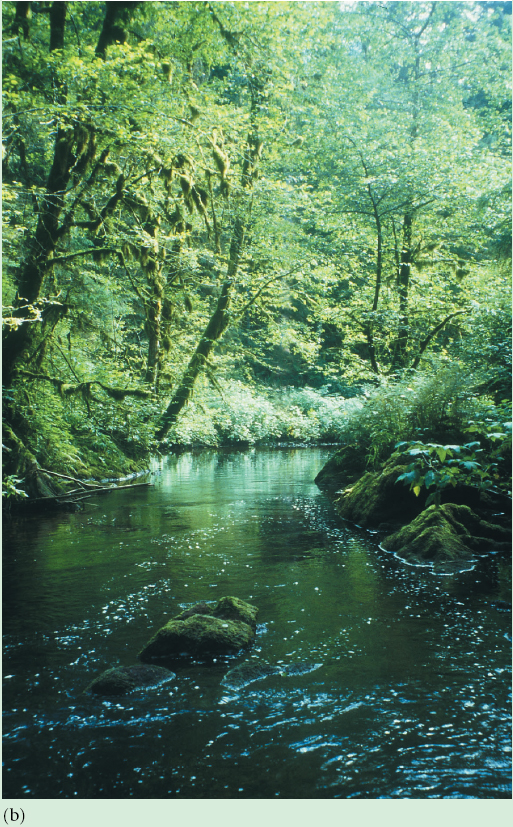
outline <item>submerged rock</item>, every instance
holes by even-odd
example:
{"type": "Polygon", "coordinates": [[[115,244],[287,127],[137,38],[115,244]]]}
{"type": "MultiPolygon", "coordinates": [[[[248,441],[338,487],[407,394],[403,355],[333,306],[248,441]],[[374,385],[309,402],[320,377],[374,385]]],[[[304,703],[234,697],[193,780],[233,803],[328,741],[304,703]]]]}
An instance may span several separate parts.
{"type": "Polygon", "coordinates": [[[475,559],[475,553],[491,550],[503,550],[509,546],[509,532],[500,526],[481,520],[468,506],[449,503],[437,507],[433,505],[424,511],[409,524],[384,539],[382,545],[386,550],[396,552],[398,556],[407,561],[419,564],[435,563],[467,564],[475,559]]]}
{"type": "Polygon", "coordinates": [[[285,665],[282,669],[282,673],[289,677],[297,676],[309,673],[321,668],[323,664],[319,663],[313,663],[308,662],[304,663],[290,664],[285,665]]]}
{"type": "Polygon", "coordinates": [[[90,691],[96,694],[105,695],[123,695],[140,688],[158,685],[177,676],[170,670],[160,666],[151,666],[140,664],[126,667],[120,666],[111,668],[105,671],[88,686],[86,691],[90,691]]]}
{"type": "Polygon", "coordinates": [[[172,619],[156,633],[139,654],[139,658],[143,661],[187,655],[195,657],[205,657],[230,655],[250,646],[255,638],[258,608],[235,597],[224,597],[213,607],[203,602],[196,605],[172,619]]]}
{"type": "Polygon", "coordinates": [[[236,690],[242,689],[249,684],[267,677],[270,675],[275,675],[280,674],[280,668],[263,662],[245,662],[235,667],[228,672],[221,681],[221,684],[229,689],[236,690]]]}
{"type": "Polygon", "coordinates": [[[319,663],[308,663],[286,664],[271,665],[265,662],[251,661],[247,661],[230,670],[221,681],[221,684],[229,689],[237,691],[254,682],[272,675],[290,676],[289,677],[301,675],[314,671],[323,665],[319,663]]]}

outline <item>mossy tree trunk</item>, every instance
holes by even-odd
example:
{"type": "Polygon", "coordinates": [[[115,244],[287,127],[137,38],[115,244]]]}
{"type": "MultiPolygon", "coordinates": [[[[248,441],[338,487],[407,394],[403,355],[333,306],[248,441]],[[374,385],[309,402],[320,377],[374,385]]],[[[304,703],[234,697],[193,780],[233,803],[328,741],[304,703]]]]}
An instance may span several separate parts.
{"type": "Polygon", "coordinates": [[[179,415],[191,396],[196,379],[207,361],[215,344],[221,337],[228,325],[229,321],[228,307],[230,299],[230,291],[233,281],[225,281],[216,308],[187,367],[180,384],[166,410],[159,421],[156,437],[159,441],[163,439],[171,428],[176,422],[179,415]]]}
{"type": "MultiPolygon", "coordinates": [[[[242,191],[239,196],[241,203],[233,225],[226,278],[214,312],[187,367],[181,382],[167,408],[161,417],[156,432],[156,440],[163,440],[173,425],[191,396],[196,379],[207,361],[217,341],[221,338],[229,323],[228,307],[230,299],[230,291],[237,274],[244,243],[245,230],[251,215],[253,184],[259,173],[258,169],[263,147],[258,128],[260,110],[265,107],[265,86],[269,77],[267,67],[261,67],[261,72],[252,74],[249,84],[251,97],[250,120],[251,127],[246,140],[246,145],[241,173],[241,183],[242,191]]],[[[226,30],[211,5],[207,4],[212,16],[228,44],[234,48],[233,33],[226,30]]],[[[221,184],[225,183],[222,176],[221,184]]]]}
{"type": "Polygon", "coordinates": [[[224,283],[215,310],[185,371],[181,382],[167,408],[161,417],[157,427],[156,438],[160,441],[165,437],[169,430],[176,422],[179,415],[191,396],[195,382],[200,372],[208,360],[215,344],[221,337],[229,324],[228,306],[230,299],[230,291],[237,274],[244,242],[244,235],[248,214],[247,210],[244,216],[239,216],[235,219],[230,246],[229,260],[227,270],[227,279],[224,283]]]}
{"type": "MultiPolygon", "coordinates": [[[[64,207],[64,195],[76,157],[73,151],[75,140],[74,130],[70,128],[59,128],[56,137],[53,160],[35,234],[26,261],[20,266],[18,289],[16,294],[12,316],[17,323],[8,328],[3,337],[3,382],[6,387],[10,387],[17,365],[26,358],[28,352],[41,343],[42,324],[27,320],[30,316],[30,307],[36,307],[41,298],[43,283],[51,268],[54,252],[60,236],[59,219],[64,207]]],[[[46,309],[41,308],[41,316],[43,320],[48,313],[49,304],[46,309]]]]}

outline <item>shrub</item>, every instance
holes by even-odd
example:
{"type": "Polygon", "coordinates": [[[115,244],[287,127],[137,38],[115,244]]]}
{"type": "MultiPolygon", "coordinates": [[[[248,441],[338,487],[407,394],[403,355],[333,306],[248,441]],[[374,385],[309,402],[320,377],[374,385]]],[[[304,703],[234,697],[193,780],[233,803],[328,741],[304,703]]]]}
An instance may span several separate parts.
{"type": "Polygon", "coordinates": [[[376,466],[388,456],[398,442],[433,440],[457,442],[463,435],[466,424],[475,414],[491,406],[490,400],[480,400],[475,393],[473,376],[456,364],[442,367],[432,375],[415,374],[398,381],[383,380],[379,386],[364,392],[365,402],[348,415],[339,434],[345,443],[358,443],[366,453],[369,466],[376,466]]]}

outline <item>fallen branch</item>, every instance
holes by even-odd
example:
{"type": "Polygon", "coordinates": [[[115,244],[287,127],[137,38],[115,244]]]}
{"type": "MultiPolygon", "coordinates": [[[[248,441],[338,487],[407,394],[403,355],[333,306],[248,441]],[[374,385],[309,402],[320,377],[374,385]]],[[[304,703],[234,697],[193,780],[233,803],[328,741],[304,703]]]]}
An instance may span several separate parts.
{"type": "MultiPolygon", "coordinates": [[[[96,489],[99,484],[97,483],[90,483],[84,482],[78,479],[68,475],[60,474],[56,472],[50,471],[43,468],[38,468],[39,472],[71,481],[76,483],[84,488],[88,488],[96,489]]],[[[66,493],[71,493],[70,491],[66,493]]]]}
{"type": "Polygon", "coordinates": [[[76,492],[82,496],[78,496],[72,492],[65,492],[51,496],[48,496],[36,498],[32,498],[25,504],[52,501],[59,502],[66,501],[75,502],[89,497],[97,493],[102,493],[111,492],[117,490],[122,490],[143,487],[153,487],[153,483],[139,483],[137,484],[110,486],[93,489],[89,491],[82,491],[76,492]]]}

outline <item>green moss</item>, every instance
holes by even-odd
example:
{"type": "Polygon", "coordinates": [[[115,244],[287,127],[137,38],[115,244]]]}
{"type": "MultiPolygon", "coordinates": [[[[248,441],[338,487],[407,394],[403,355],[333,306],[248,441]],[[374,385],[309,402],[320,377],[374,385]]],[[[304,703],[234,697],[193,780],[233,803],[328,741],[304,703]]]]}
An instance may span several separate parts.
{"type": "Polygon", "coordinates": [[[376,526],[383,522],[398,521],[402,522],[416,516],[422,508],[423,501],[401,485],[396,484],[397,477],[402,473],[403,468],[395,458],[386,463],[381,472],[365,472],[352,486],[345,489],[341,495],[335,501],[335,505],[338,512],[343,518],[351,521],[363,527],[376,526]]]}
{"type": "Polygon", "coordinates": [[[460,562],[474,560],[474,551],[484,551],[506,545],[509,532],[505,529],[480,519],[468,506],[448,503],[439,507],[431,506],[424,511],[410,523],[383,540],[383,547],[390,551],[394,551],[402,558],[412,562],[460,562]]]}
{"type": "Polygon", "coordinates": [[[258,608],[237,598],[228,596],[221,598],[215,606],[202,602],[179,614],[158,631],[139,654],[139,658],[144,661],[162,658],[170,658],[186,654],[200,657],[233,654],[250,645],[254,640],[258,608]]]}
{"type": "Polygon", "coordinates": [[[209,615],[218,618],[242,622],[248,624],[254,631],[256,628],[256,619],[258,615],[258,608],[238,598],[230,596],[227,596],[220,599],[215,606],[210,605],[204,602],[200,602],[176,616],[173,620],[183,620],[196,614],[209,615]]]}
{"type": "Polygon", "coordinates": [[[256,629],[256,621],[258,614],[258,608],[236,597],[227,596],[220,599],[213,612],[214,617],[236,621],[240,621],[250,626],[254,632],[256,629]]]}
{"type": "Polygon", "coordinates": [[[161,658],[169,658],[185,655],[204,657],[233,654],[244,648],[248,647],[254,641],[254,631],[248,624],[238,621],[232,621],[202,614],[195,614],[183,620],[172,620],[159,630],[138,655],[143,662],[161,658]]]}
{"type": "Polygon", "coordinates": [[[363,447],[357,444],[353,444],[343,446],[333,455],[323,467],[315,479],[316,484],[321,488],[331,491],[344,488],[354,482],[364,473],[366,466],[366,453],[363,447]]]}

